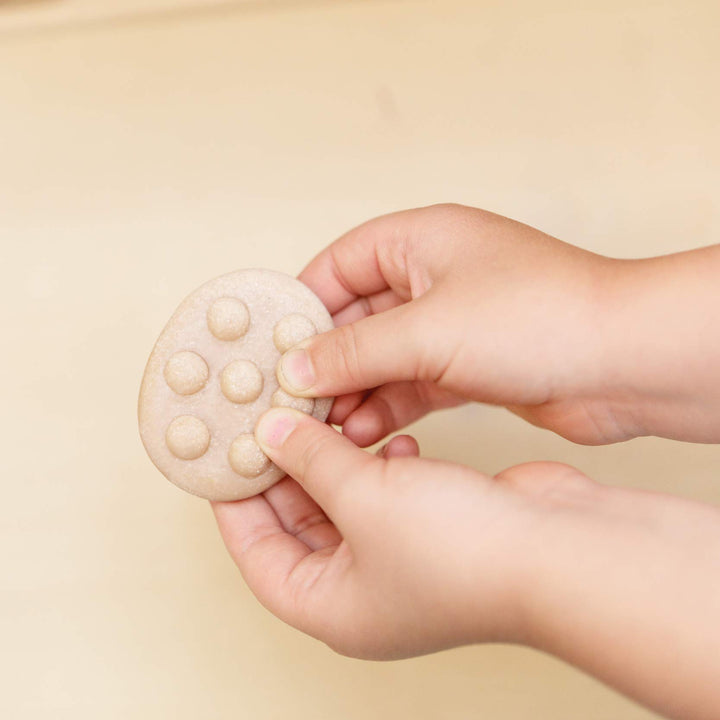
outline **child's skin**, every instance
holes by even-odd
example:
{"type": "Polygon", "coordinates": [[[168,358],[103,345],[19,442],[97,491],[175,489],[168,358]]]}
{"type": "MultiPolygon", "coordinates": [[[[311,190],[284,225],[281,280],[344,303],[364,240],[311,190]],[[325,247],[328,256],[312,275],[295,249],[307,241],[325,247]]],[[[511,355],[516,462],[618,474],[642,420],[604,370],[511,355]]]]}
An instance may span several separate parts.
{"type": "Polygon", "coordinates": [[[377,457],[360,450],[430,411],[472,400],[503,405],[530,421],[583,444],[610,443],[648,434],[701,442],[720,442],[720,246],[646,260],[613,260],[584,251],[508,219],[469,207],[437,206],[380,217],[350,232],[316,257],[299,277],[321,297],[340,328],[305,342],[285,355],[278,377],[287,390],[309,396],[338,396],[330,418],[343,432],[289,409],[270,409],[255,432],[265,452],[290,475],[259,497],[213,505],[226,545],[254,593],[276,615],[342,653],[362,658],[393,659],[479,641],[518,642],[555,654],[669,717],[710,720],[720,716],[720,509],[666,495],[602,486],[567,465],[544,462],[519,465],[492,477],[462,465],[417,458],[418,446],[410,436],[396,436],[377,457]]]}

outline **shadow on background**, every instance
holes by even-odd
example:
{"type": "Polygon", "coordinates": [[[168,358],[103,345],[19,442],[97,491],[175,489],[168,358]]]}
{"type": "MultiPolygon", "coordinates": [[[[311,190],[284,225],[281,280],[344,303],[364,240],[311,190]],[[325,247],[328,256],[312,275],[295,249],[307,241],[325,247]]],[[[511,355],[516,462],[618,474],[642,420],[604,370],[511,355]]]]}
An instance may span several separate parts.
{"type": "Polygon", "coordinates": [[[42,18],[43,10],[61,8],[67,4],[66,0],[0,0],[0,37],[3,41],[50,35],[56,35],[156,22],[179,21],[197,18],[244,13],[248,14],[278,12],[307,8],[318,8],[360,3],[401,3],[409,0],[218,0],[214,2],[189,3],[178,0],[177,7],[151,7],[146,10],[136,8],[122,9],[122,3],[111,3],[115,8],[105,11],[99,9],[81,17],[64,15],[54,19],[42,18]],[[30,19],[26,22],[3,27],[3,9],[21,10],[26,6],[37,7],[37,23],[30,19]]]}
{"type": "MultiPolygon", "coordinates": [[[[15,9],[29,6],[33,7],[38,6],[56,6],[65,4],[65,0],[0,0],[0,12],[4,9],[8,7],[15,9]]],[[[2,18],[0,14],[0,22],[2,18]]]]}

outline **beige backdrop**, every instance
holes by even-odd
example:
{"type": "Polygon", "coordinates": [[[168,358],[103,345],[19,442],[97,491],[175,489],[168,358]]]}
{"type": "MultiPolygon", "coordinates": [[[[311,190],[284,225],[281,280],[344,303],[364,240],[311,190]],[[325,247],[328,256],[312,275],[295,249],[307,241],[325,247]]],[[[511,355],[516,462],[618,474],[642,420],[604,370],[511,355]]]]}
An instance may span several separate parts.
{"type": "MultiPolygon", "coordinates": [[[[271,2],[182,2],[128,3],[134,12],[118,19],[119,1],[0,2],[0,228],[3,409],[0,428],[4,491],[0,537],[4,559],[0,587],[0,715],[4,718],[251,718],[260,720],[338,718],[644,720],[654,717],[574,670],[530,650],[475,646],[390,665],[346,660],[274,619],[255,602],[221,546],[208,506],[164,481],[145,456],[136,432],[135,403],[142,369],[155,338],[181,297],[206,279],[238,267],[263,266],[294,273],[331,238],[371,215],[448,199],[504,212],[595,251],[624,256],[646,255],[719,241],[720,109],[717,90],[720,12],[715,1],[688,3],[632,0],[589,2],[271,2]]],[[[603,482],[665,490],[720,502],[720,449],[649,439],[606,448],[581,448],[520,422],[501,410],[476,406],[440,414],[414,427],[425,454],[462,461],[491,472],[524,460],[551,458],[573,463],[603,482]]]]}

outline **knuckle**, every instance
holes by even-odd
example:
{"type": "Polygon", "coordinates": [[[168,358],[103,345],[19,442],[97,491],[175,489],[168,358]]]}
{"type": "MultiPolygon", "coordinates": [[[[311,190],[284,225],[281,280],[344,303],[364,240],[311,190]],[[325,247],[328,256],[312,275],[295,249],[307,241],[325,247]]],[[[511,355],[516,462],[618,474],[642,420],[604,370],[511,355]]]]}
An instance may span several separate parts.
{"type": "Polygon", "coordinates": [[[357,330],[354,324],[348,324],[337,329],[336,341],[334,349],[334,357],[327,360],[331,362],[337,363],[342,373],[350,382],[355,383],[359,382],[361,377],[361,371],[359,355],[359,342],[357,330]]]}
{"type": "Polygon", "coordinates": [[[458,213],[467,210],[467,208],[459,203],[447,202],[442,202],[431,205],[426,209],[439,218],[446,218],[449,216],[454,216],[458,213]]]}
{"type": "Polygon", "coordinates": [[[450,236],[445,243],[456,243],[461,239],[473,237],[490,229],[493,223],[498,217],[493,213],[480,208],[470,207],[454,203],[444,203],[428,207],[429,219],[437,232],[445,234],[450,232],[450,236]]]}
{"type": "Polygon", "coordinates": [[[603,488],[579,470],[563,463],[548,461],[536,461],[513,466],[495,475],[495,480],[511,488],[522,495],[532,498],[537,502],[554,507],[594,502],[597,494],[603,488]]]}
{"type": "Polygon", "coordinates": [[[331,436],[325,435],[317,436],[307,422],[301,424],[305,427],[298,428],[302,432],[296,432],[295,442],[299,445],[296,465],[295,469],[300,478],[313,477],[321,470],[323,462],[322,458],[326,451],[328,444],[331,440],[331,436]]]}
{"type": "MultiPolygon", "coordinates": [[[[326,501],[332,496],[332,505],[336,508],[360,501],[357,491],[357,479],[365,480],[373,474],[372,466],[381,462],[375,456],[364,452],[358,448],[342,450],[337,443],[348,443],[339,433],[316,420],[306,419],[292,434],[292,459],[288,464],[288,472],[305,487],[309,494],[317,499],[317,493],[326,501]]],[[[309,525],[322,519],[318,516],[305,519],[309,525]]]]}

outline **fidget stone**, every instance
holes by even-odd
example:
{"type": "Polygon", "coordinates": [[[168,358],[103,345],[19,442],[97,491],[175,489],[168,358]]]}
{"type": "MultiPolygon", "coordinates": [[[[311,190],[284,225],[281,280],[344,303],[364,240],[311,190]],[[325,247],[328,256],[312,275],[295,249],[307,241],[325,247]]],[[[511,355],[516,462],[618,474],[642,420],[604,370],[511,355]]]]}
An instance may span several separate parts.
{"type": "Polygon", "coordinates": [[[330,330],[334,323],[320,300],[302,282],[276,271],[253,269],[233,272],[205,283],[180,304],[158,339],[147,363],[141,387],[138,408],[141,439],[153,463],[172,482],[190,493],[212,500],[227,501],[243,499],[262,492],[284,476],[283,470],[272,464],[255,441],[254,430],[260,416],[271,407],[290,407],[325,421],[332,405],[332,398],[300,398],[289,394],[280,387],[275,373],[282,354],[312,335],[330,330]]]}

